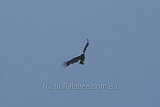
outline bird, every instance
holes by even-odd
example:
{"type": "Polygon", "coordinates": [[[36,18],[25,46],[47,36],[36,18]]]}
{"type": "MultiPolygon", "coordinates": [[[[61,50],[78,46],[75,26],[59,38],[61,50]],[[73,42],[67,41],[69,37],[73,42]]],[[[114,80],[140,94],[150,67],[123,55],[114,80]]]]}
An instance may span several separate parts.
{"type": "Polygon", "coordinates": [[[77,62],[80,62],[78,63],[84,65],[85,58],[85,54],[86,50],[89,45],[89,41],[87,37],[87,42],[83,50],[82,54],[69,60],[62,63],[63,66],[66,67],[77,62]]]}

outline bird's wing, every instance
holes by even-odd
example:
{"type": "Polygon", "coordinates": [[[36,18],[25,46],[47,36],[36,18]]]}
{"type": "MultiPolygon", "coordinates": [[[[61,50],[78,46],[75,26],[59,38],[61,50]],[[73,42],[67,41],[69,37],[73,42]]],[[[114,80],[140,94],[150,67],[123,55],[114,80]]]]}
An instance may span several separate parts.
{"type": "Polygon", "coordinates": [[[89,45],[89,41],[87,37],[87,45],[86,43],[85,47],[83,51],[83,55],[84,54],[86,50],[89,45]]]}
{"type": "Polygon", "coordinates": [[[63,63],[62,65],[65,67],[70,66],[68,65],[73,64],[79,61],[81,58],[82,57],[79,56],[75,57],[70,60],[63,63]]]}

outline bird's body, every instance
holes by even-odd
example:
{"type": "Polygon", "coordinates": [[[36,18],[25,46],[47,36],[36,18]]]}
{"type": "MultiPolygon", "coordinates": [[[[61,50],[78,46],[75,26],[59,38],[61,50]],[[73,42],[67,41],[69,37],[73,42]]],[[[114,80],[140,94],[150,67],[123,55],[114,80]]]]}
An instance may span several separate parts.
{"type": "Polygon", "coordinates": [[[65,67],[71,65],[69,64],[73,64],[79,61],[81,61],[78,63],[84,65],[85,57],[85,52],[88,46],[89,46],[89,42],[87,38],[87,44],[86,44],[82,54],[79,56],[75,57],[70,60],[63,63],[64,68],[65,67]]]}

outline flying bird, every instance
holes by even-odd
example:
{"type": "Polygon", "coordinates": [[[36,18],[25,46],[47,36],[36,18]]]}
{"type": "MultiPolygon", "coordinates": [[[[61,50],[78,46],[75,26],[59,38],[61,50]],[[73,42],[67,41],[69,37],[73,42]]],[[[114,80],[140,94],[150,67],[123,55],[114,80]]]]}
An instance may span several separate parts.
{"type": "Polygon", "coordinates": [[[63,62],[62,66],[63,65],[65,67],[69,66],[71,64],[75,64],[73,63],[80,62],[78,63],[84,65],[85,58],[85,54],[86,50],[89,45],[89,41],[87,37],[87,42],[85,46],[82,54],[76,57],[75,57],[68,61],[63,62]]]}

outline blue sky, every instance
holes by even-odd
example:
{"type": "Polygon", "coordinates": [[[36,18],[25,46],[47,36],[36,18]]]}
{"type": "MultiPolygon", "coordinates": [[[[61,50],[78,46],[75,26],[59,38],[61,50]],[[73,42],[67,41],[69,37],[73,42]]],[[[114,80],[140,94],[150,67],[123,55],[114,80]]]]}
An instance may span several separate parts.
{"type": "Polygon", "coordinates": [[[143,107],[160,106],[160,87],[159,83],[160,67],[160,11],[160,1],[156,0],[1,0],[0,3],[0,83],[0,107],[7,107],[65,107],[63,106],[78,107],[95,107],[99,106],[104,107],[108,106],[113,107],[143,107]],[[118,90],[46,90],[44,85],[64,84],[65,83],[69,84],[94,85],[118,85],[118,90]],[[86,52],[86,60],[84,66],[77,64],[72,65],[66,68],[62,68],[61,63],[81,53],[86,43],[88,37],[90,41],[90,45],[86,52]]]}

